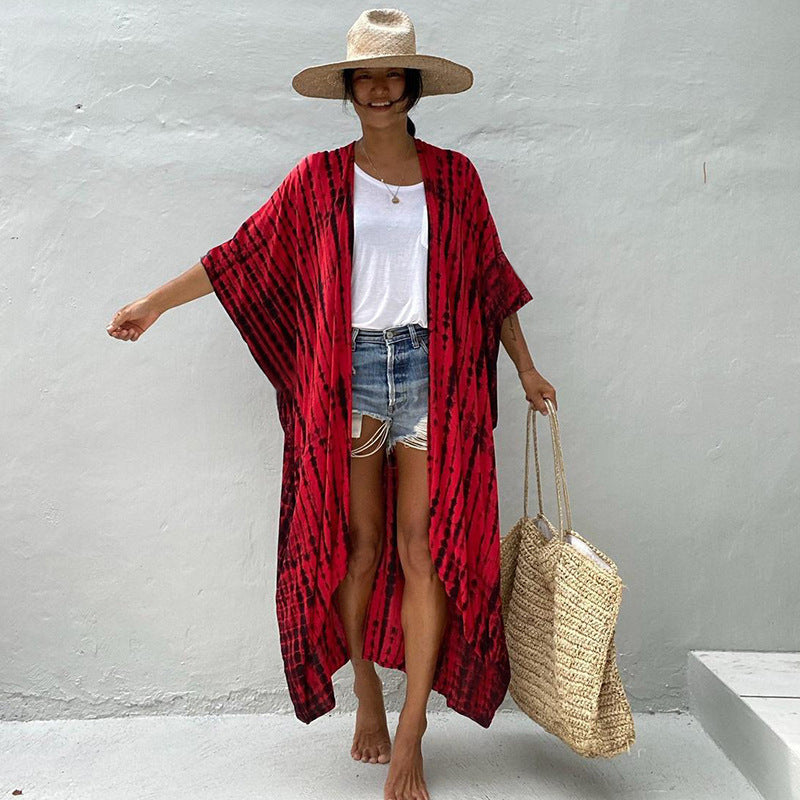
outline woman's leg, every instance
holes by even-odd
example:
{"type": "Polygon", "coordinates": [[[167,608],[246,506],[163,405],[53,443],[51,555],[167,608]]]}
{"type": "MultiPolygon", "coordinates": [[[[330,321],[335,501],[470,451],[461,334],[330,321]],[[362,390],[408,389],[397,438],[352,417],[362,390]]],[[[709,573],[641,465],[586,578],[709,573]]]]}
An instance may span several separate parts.
{"type": "Polygon", "coordinates": [[[427,451],[399,443],[395,446],[398,470],[397,527],[398,549],[404,576],[403,597],[401,611],[407,679],[406,697],[395,736],[393,757],[384,790],[385,800],[412,800],[429,798],[423,775],[421,740],[427,726],[426,711],[440,648],[447,621],[447,603],[443,585],[433,565],[429,543],[427,451]]]}
{"type": "MultiPolygon", "coordinates": [[[[391,744],[383,701],[382,684],[373,663],[362,659],[364,621],[385,534],[385,516],[382,477],[384,450],[382,445],[374,454],[350,457],[350,524],[351,538],[348,548],[348,571],[333,595],[345,628],[350,658],[354,671],[354,691],[359,700],[355,730],[350,755],[356,760],[374,763],[385,763],[390,760],[391,744]]],[[[352,449],[356,450],[367,442],[380,427],[381,421],[373,417],[363,415],[361,435],[352,441],[352,449]]],[[[370,453],[375,447],[367,447],[370,453]]]]}

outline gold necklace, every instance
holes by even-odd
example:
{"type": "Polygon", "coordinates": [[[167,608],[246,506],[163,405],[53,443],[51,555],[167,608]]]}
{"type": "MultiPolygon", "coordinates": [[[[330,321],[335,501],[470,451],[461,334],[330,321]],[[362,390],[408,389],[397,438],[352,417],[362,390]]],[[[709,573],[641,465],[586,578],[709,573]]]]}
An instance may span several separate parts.
{"type": "Polygon", "coordinates": [[[374,163],[366,150],[363,140],[359,140],[363,150],[373,168],[378,174],[379,178],[389,192],[392,197],[392,203],[396,204],[401,202],[398,196],[400,185],[393,194],[392,191],[381,176],[374,163]]]}

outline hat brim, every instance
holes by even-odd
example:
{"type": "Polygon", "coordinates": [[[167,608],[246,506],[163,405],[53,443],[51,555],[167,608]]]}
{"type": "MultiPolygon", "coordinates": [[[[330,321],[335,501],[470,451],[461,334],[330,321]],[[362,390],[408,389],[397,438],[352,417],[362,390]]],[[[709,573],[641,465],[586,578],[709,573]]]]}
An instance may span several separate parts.
{"type": "Polygon", "coordinates": [[[420,96],[460,93],[470,88],[473,83],[473,73],[469,68],[445,58],[421,54],[411,55],[389,55],[347,60],[309,67],[296,74],[292,79],[292,87],[303,96],[327,99],[344,99],[343,70],[350,69],[392,65],[400,67],[420,69],[422,76],[423,90],[420,96]]]}

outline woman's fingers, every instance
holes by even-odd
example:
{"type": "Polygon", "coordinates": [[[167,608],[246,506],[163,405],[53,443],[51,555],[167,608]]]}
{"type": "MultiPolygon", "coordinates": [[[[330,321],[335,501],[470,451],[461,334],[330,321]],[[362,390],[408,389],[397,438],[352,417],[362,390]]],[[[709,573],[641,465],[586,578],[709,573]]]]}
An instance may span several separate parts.
{"type": "Polygon", "coordinates": [[[113,329],[109,328],[108,331],[109,335],[122,340],[137,340],[141,332],[132,327],[124,325],[120,325],[113,329]]]}
{"type": "Polygon", "coordinates": [[[555,397],[555,391],[546,394],[539,390],[534,395],[534,399],[530,399],[529,395],[525,395],[531,405],[538,411],[544,415],[548,415],[548,409],[544,399],[546,398],[550,399],[556,412],[558,411],[558,406],[555,397]]]}
{"type": "Polygon", "coordinates": [[[128,307],[124,307],[115,313],[107,327],[107,332],[115,338],[127,341],[136,341],[144,331],[146,329],[132,320],[131,317],[136,318],[136,314],[128,311],[128,307]]]}

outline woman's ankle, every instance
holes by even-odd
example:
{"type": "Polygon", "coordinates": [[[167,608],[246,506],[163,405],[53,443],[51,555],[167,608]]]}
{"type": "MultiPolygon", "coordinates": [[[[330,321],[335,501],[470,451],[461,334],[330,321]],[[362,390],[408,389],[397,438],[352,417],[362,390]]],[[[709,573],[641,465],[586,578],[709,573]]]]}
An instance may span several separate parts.
{"type": "Polygon", "coordinates": [[[362,659],[351,659],[352,664],[356,680],[362,677],[369,679],[376,678],[378,677],[374,662],[362,659]]]}

